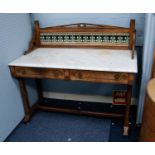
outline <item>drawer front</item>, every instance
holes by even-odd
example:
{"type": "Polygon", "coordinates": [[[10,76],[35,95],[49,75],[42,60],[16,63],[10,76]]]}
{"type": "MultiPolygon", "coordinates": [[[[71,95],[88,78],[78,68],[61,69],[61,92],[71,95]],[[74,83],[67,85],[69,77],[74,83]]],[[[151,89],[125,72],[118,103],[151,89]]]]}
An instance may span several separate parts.
{"type": "Polygon", "coordinates": [[[83,71],[71,70],[70,72],[70,76],[71,80],[89,81],[92,82],[90,81],[95,82],[104,82],[115,83],[128,84],[129,82],[129,80],[128,73],[117,73],[105,72],[89,71],[83,71]]]}
{"type": "Polygon", "coordinates": [[[64,79],[64,70],[52,69],[35,68],[23,67],[16,67],[15,66],[14,71],[13,75],[14,73],[16,77],[21,77],[36,78],[42,78],[57,79],[64,79]]]}
{"type": "Polygon", "coordinates": [[[22,67],[10,67],[11,72],[13,76],[17,77],[34,78],[48,78],[50,79],[73,80],[93,82],[102,82],[106,83],[125,84],[132,84],[134,80],[134,74],[124,73],[103,72],[95,71],[91,71],[75,70],[71,70],[65,69],[67,70],[61,69],[50,69],[40,68],[22,67]]]}

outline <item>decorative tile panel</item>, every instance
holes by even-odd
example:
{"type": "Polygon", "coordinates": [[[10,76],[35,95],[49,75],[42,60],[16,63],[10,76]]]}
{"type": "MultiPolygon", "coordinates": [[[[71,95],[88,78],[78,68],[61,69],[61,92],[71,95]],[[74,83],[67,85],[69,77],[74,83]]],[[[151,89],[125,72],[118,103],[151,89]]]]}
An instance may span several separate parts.
{"type": "Polygon", "coordinates": [[[68,45],[88,45],[86,44],[92,45],[90,44],[95,45],[112,46],[129,46],[129,33],[84,33],[80,32],[76,33],[65,33],[61,32],[63,33],[41,33],[40,36],[40,40],[42,45],[61,45],[59,44],[68,45]]]}

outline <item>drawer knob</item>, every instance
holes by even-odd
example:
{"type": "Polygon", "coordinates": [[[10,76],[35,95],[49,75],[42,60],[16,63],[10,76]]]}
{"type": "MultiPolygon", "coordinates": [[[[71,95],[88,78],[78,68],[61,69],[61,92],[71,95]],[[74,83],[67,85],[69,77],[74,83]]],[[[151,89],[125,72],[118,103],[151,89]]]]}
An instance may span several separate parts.
{"type": "Polygon", "coordinates": [[[70,71],[69,70],[65,70],[65,79],[68,80],[70,79],[70,71]]]}
{"type": "Polygon", "coordinates": [[[78,78],[82,78],[82,75],[79,71],[78,76],[78,78]]]}
{"type": "Polygon", "coordinates": [[[21,70],[22,75],[23,74],[26,74],[26,71],[25,70],[21,70]]]}
{"type": "Polygon", "coordinates": [[[59,71],[55,71],[54,74],[57,78],[59,75],[59,71]]]}
{"type": "Polygon", "coordinates": [[[121,73],[118,73],[114,75],[115,80],[120,80],[121,78],[121,73]]]}

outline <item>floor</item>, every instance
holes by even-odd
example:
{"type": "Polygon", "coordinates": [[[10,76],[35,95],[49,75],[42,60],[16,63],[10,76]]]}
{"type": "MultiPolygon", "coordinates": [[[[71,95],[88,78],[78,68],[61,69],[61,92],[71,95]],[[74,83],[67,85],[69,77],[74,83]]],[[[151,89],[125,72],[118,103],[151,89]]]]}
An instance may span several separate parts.
{"type": "MultiPolygon", "coordinates": [[[[43,112],[39,111],[35,114],[33,119],[37,119],[34,122],[32,119],[30,126],[27,131],[29,131],[30,139],[27,139],[25,132],[25,126],[26,125],[21,122],[8,138],[7,137],[6,141],[79,141],[77,142],[84,141],[88,142],[91,141],[102,142],[106,141],[113,142],[134,142],[138,141],[138,138],[139,130],[135,125],[136,107],[132,105],[131,110],[131,114],[132,114],[130,118],[130,127],[129,136],[122,136],[123,119],[119,118],[115,119],[113,118],[101,118],[84,116],[80,116],[67,114],[55,113],[43,112]],[[47,119],[46,121],[48,122],[52,121],[52,117],[55,125],[55,129],[59,128],[59,130],[52,130],[53,128],[50,129],[48,124],[44,123],[43,119],[47,119]],[[40,135],[33,138],[33,137],[36,133],[31,132],[34,131],[34,126],[39,124],[39,122],[43,124],[40,125],[44,127],[45,128],[40,128],[36,127],[39,134],[40,135]],[[54,139],[50,139],[48,134],[42,132],[45,132],[42,130],[49,128],[49,132],[54,133],[52,132],[57,132],[53,138],[54,139]],[[72,126],[72,130],[67,127],[72,126]],[[100,135],[104,135],[101,139],[100,135]],[[75,123],[71,123],[72,121],[77,122],[75,123]],[[40,133],[46,134],[43,136],[40,133]],[[61,129],[60,127],[58,124],[61,124],[61,129]],[[86,128],[87,129],[87,133],[85,133],[86,128]],[[68,124],[69,121],[71,124],[68,124]],[[94,130],[90,130],[90,128],[92,129],[94,130]],[[77,125],[80,124],[79,126],[77,125]]],[[[120,106],[112,106],[109,104],[92,103],[86,102],[69,101],[55,100],[50,101],[55,107],[61,106],[62,107],[80,108],[80,109],[100,111],[117,111],[120,113],[123,111],[124,107],[120,106]]]]}
{"type": "Polygon", "coordinates": [[[81,116],[62,113],[46,112],[40,111],[36,113],[35,114],[31,120],[31,121],[25,124],[24,123],[20,123],[20,124],[8,138],[7,141],[22,142],[107,142],[109,139],[110,131],[110,127],[111,121],[108,119],[94,117],[88,116],[81,116]]]}
{"type": "Polygon", "coordinates": [[[109,142],[138,142],[139,132],[139,128],[135,126],[134,122],[132,120],[130,126],[129,136],[123,136],[122,133],[122,129],[123,121],[121,121],[123,120],[113,119],[111,124],[110,131],[109,142]]]}

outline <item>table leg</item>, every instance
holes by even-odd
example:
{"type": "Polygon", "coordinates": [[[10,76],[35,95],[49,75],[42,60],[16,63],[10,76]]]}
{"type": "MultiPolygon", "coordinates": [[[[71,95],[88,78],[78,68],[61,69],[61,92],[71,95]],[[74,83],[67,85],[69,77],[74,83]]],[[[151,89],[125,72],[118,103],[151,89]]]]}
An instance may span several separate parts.
{"type": "Polygon", "coordinates": [[[127,90],[127,103],[125,111],[124,121],[124,125],[123,134],[124,136],[128,136],[129,126],[129,115],[131,102],[132,92],[132,85],[128,85],[127,90]]]}
{"type": "Polygon", "coordinates": [[[43,99],[43,93],[42,88],[42,84],[40,79],[35,79],[37,90],[38,98],[40,103],[43,99]]]}
{"type": "Polygon", "coordinates": [[[22,120],[26,123],[30,120],[31,116],[31,110],[29,102],[28,95],[26,88],[25,82],[23,78],[19,78],[18,80],[19,82],[21,94],[22,96],[24,109],[25,113],[24,120],[22,120]]]}

